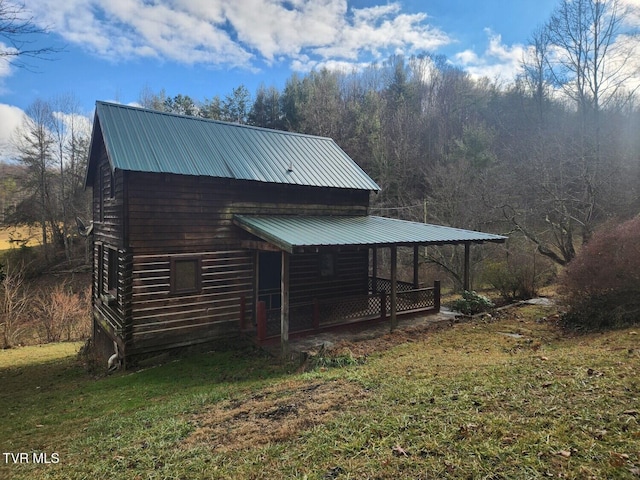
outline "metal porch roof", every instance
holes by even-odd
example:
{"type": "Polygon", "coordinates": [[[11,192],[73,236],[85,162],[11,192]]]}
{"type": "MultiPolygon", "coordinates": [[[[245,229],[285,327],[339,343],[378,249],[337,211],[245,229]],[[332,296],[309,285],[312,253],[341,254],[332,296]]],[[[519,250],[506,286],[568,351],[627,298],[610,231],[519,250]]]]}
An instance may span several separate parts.
{"type": "Polygon", "coordinates": [[[102,143],[96,136],[101,133],[112,169],[216,177],[295,185],[343,188],[378,191],[379,187],[331,138],[299,134],[167,113],[97,101],[89,169],[99,152],[95,151],[102,143]]]}
{"type": "Polygon", "coordinates": [[[254,216],[234,215],[234,221],[238,226],[283,250],[293,253],[301,248],[306,247],[343,246],[349,245],[378,246],[440,245],[451,244],[492,242],[503,243],[507,237],[487,233],[375,216],[254,216]]]}

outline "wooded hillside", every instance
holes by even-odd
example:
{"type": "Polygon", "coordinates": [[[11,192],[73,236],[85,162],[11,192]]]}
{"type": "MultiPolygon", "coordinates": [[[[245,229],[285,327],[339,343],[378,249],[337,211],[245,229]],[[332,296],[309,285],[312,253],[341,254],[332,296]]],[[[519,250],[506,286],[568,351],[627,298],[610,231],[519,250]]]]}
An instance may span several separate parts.
{"type": "MultiPolygon", "coordinates": [[[[359,72],[345,73],[323,70],[303,76],[291,75],[283,89],[260,87],[251,103],[247,90],[241,86],[223,99],[197,101],[183,94],[168,98],[164,92],[145,92],[140,101],[146,107],[171,112],[332,137],[383,189],[372,201],[372,213],[387,216],[511,235],[512,261],[531,263],[533,252],[558,265],[566,265],[599,224],[611,218],[628,218],[639,212],[640,160],[640,112],[634,94],[622,85],[603,102],[597,103],[592,93],[583,92],[578,102],[553,81],[544,67],[535,74],[526,70],[515,84],[507,85],[488,79],[475,79],[443,58],[426,55],[408,58],[397,56],[359,72]]],[[[455,250],[439,249],[428,253],[429,259],[458,277],[460,261],[455,250]]]]}

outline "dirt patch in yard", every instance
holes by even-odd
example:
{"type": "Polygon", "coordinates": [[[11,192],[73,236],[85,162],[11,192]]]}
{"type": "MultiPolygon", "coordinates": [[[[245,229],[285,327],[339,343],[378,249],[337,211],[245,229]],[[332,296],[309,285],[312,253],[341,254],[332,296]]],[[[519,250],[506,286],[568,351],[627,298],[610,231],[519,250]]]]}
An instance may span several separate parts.
{"type": "Polygon", "coordinates": [[[186,445],[204,444],[219,452],[226,452],[276,442],[286,441],[315,426],[326,423],[346,406],[366,397],[366,392],[361,386],[342,380],[326,382],[306,383],[286,383],[260,392],[247,398],[223,401],[197,416],[193,421],[197,428],[185,441],[186,445]]]}
{"type": "MultiPolygon", "coordinates": [[[[313,357],[319,355],[325,355],[329,357],[351,356],[357,360],[365,358],[375,353],[388,350],[398,345],[403,344],[422,341],[441,329],[448,328],[454,324],[454,320],[433,320],[421,321],[418,318],[414,324],[409,323],[401,326],[392,332],[378,331],[378,334],[369,338],[345,338],[339,339],[336,334],[336,341],[329,346],[320,348],[312,349],[308,351],[309,359],[308,363],[313,364],[313,357]]],[[[388,326],[384,326],[384,330],[388,330],[388,326]]]]}

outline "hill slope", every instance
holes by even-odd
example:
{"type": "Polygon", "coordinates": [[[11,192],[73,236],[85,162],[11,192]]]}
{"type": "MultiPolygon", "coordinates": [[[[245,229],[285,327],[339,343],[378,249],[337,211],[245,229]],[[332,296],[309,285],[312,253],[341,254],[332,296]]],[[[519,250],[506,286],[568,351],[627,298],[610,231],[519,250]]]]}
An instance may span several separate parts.
{"type": "Polygon", "coordinates": [[[76,343],[0,351],[0,402],[5,418],[0,425],[3,452],[27,452],[31,462],[15,464],[0,457],[0,477],[21,479],[204,478],[510,478],[637,478],[640,472],[640,351],[636,331],[628,330],[566,338],[552,322],[542,319],[555,313],[542,307],[512,308],[498,319],[456,324],[437,330],[414,329],[355,344],[345,343],[312,359],[305,370],[281,364],[248,346],[236,351],[219,351],[177,360],[160,367],[93,379],[75,361],[76,343]],[[58,463],[33,463],[33,452],[47,455],[58,463]]]}

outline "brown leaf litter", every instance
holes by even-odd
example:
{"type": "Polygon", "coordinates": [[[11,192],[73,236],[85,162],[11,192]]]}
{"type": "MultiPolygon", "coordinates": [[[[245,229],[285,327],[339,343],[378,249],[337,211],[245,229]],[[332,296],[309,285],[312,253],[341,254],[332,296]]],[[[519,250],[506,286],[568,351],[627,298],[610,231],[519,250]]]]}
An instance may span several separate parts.
{"type": "Polygon", "coordinates": [[[355,401],[365,398],[366,392],[362,387],[344,380],[311,383],[299,382],[288,382],[259,392],[247,398],[227,400],[214,405],[193,419],[196,429],[185,441],[185,445],[206,445],[215,451],[227,452],[262,444],[285,441],[297,436],[302,432],[328,421],[355,401]]]}

